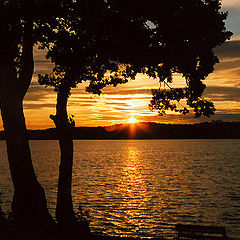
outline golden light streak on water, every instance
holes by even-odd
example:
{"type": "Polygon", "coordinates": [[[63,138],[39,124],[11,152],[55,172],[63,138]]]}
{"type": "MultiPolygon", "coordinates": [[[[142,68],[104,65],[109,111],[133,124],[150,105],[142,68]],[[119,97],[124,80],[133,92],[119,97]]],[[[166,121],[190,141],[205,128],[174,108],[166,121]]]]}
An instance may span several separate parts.
{"type": "Polygon", "coordinates": [[[125,227],[130,228],[132,232],[139,232],[144,221],[144,215],[144,211],[146,211],[146,203],[148,202],[146,181],[145,182],[141,173],[141,160],[139,159],[140,153],[139,155],[138,149],[131,146],[127,148],[126,156],[127,156],[123,164],[123,167],[121,171],[121,175],[119,179],[118,190],[122,195],[123,200],[120,208],[124,210],[125,216],[125,227]]]}

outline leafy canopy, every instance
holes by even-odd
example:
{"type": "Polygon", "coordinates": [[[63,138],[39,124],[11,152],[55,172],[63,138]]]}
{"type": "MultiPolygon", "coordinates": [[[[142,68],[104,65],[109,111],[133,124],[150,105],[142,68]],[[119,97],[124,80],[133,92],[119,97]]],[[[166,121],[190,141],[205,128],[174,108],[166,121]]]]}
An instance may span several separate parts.
{"type": "MultiPolygon", "coordinates": [[[[30,48],[39,41],[40,33],[37,29],[44,24],[48,24],[48,22],[57,17],[61,17],[63,13],[65,8],[69,6],[72,1],[68,0],[1,0],[0,5],[0,53],[2,57],[0,61],[2,63],[13,61],[18,79],[21,79],[24,66],[25,67],[30,63],[25,60],[26,54],[24,53],[25,49],[30,48]]],[[[19,85],[21,85],[21,81],[19,81],[19,85]]]]}
{"type": "Polygon", "coordinates": [[[178,108],[176,102],[186,98],[186,104],[193,109],[197,117],[203,115],[210,116],[215,110],[213,103],[201,98],[206,85],[202,82],[214,69],[214,65],[218,62],[218,58],[214,55],[213,48],[229,39],[232,34],[225,29],[224,20],[228,17],[226,13],[221,12],[219,0],[130,0],[77,0],[70,3],[61,18],[54,18],[49,24],[43,24],[39,27],[41,48],[48,50],[47,56],[56,64],[51,74],[39,75],[40,84],[54,87],[57,92],[61,86],[73,88],[79,83],[89,80],[89,85],[86,90],[91,93],[100,94],[103,88],[109,85],[116,86],[134,79],[139,72],[168,85],[173,82],[173,74],[180,74],[186,80],[186,87],[153,90],[153,97],[149,106],[151,110],[158,110],[160,115],[165,114],[166,110],[178,111],[185,114],[189,111],[186,107],[178,108]]]}

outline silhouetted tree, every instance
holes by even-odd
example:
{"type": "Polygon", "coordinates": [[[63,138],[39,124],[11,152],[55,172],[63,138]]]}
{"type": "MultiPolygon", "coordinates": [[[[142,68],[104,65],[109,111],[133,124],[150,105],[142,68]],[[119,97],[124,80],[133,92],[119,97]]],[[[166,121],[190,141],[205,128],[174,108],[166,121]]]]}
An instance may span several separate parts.
{"type": "Polygon", "coordinates": [[[1,112],[6,138],[7,150],[11,174],[14,187],[14,194],[12,204],[12,216],[14,221],[21,224],[27,223],[39,227],[39,225],[47,224],[53,222],[52,218],[48,212],[44,190],[37,180],[32,163],[31,154],[26,134],[26,129],[25,120],[23,112],[23,99],[30,84],[32,77],[34,67],[33,54],[33,46],[38,40],[38,36],[36,31],[41,24],[46,22],[57,15],[60,16],[63,11],[64,7],[70,1],[49,0],[51,1],[29,0],[5,0],[0,2],[0,100],[1,112]]]}
{"type": "Polygon", "coordinates": [[[65,223],[75,222],[71,193],[73,153],[72,131],[74,127],[74,120],[68,117],[67,110],[67,103],[71,88],[75,88],[78,83],[89,80],[88,93],[100,94],[102,89],[108,85],[116,86],[135,79],[137,73],[142,73],[167,84],[172,82],[172,77],[174,73],[182,74],[186,81],[186,87],[182,88],[166,90],[154,90],[150,108],[158,110],[160,115],[169,109],[186,114],[189,110],[185,107],[179,109],[175,102],[185,98],[189,107],[194,109],[196,116],[213,114],[215,109],[212,103],[205,100],[201,97],[206,86],[201,82],[212,72],[218,59],[213,52],[213,48],[230,37],[230,33],[226,31],[224,24],[227,14],[220,12],[220,4],[218,0],[135,0],[77,0],[72,3],[71,10],[62,18],[58,18],[49,25],[41,26],[47,34],[42,36],[42,48],[48,50],[47,57],[51,59],[55,66],[51,74],[39,75],[40,84],[53,87],[57,93],[56,115],[50,115],[57,128],[61,152],[61,156],[56,214],[58,222],[65,223]]]}

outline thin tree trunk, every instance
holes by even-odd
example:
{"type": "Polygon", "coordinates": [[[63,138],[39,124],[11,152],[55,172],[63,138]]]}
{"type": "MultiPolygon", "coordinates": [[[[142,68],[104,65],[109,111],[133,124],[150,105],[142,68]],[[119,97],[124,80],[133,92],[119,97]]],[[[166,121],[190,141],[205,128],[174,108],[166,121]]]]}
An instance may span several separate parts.
{"type": "Polygon", "coordinates": [[[1,46],[1,51],[3,54],[4,61],[0,63],[0,102],[3,124],[6,135],[6,140],[8,157],[11,175],[14,187],[14,195],[12,203],[12,209],[13,219],[18,223],[29,223],[32,225],[36,225],[53,223],[53,220],[47,209],[45,194],[43,189],[37,180],[32,163],[31,155],[28,140],[26,134],[26,128],[23,110],[23,99],[30,84],[33,72],[33,46],[32,35],[33,23],[31,19],[27,19],[25,23],[23,41],[23,55],[22,68],[17,79],[16,69],[14,65],[14,61],[8,51],[11,53],[11,50],[5,51],[3,46],[1,46]]]}
{"type": "Polygon", "coordinates": [[[52,219],[48,211],[44,191],[43,189],[37,180],[32,163],[29,145],[26,134],[25,118],[23,114],[22,99],[17,96],[12,94],[9,94],[1,98],[1,111],[6,137],[7,150],[11,174],[14,187],[14,195],[12,203],[12,211],[14,220],[18,222],[23,222],[25,221],[39,224],[39,222],[52,222],[52,219]]]}
{"type": "Polygon", "coordinates": [[[70,86],[67,84],[62,84],[59,89],[57,96],[56,116],[54,116],[54,120],[56,127],[59,139],[59,143],[61,154],[60,164],[59,168],[58,191],[57,197],[56,216],[57,222],[65,226],[72,225],[77,222],[73,208],[71,189],[72,187],[72,178],[73,156],[73,138],[72,134],[73,134],[74,123],[69,122],[67,111],[67,106],[68,96],[70,92],[70,86]]]}

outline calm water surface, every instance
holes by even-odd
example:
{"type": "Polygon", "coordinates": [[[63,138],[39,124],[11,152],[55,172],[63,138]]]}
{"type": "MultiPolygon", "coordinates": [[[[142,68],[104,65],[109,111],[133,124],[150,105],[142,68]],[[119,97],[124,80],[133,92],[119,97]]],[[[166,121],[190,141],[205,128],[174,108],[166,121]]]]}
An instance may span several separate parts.
{"type": "MultiPolygon", "coordinates": [[[[240,140],[80,140],[75,142],[73,182],[73,196],[75,208],[80,204],[84,210],[89,212],[92,231],[116,236],[169,237],[173,235],[175,223],[209,224],[226,226],[228,235],[235,237],[240,237],[240,140]]],[[[31,141],[32,156],[38,178],[45,188],[50,210],[54,214],[58,173],[59,151],[57,141],[31,141]]],[[[6,157],[5,143],[0,141],[0,189],[3,210],[9,210],[12,194],[12,187],[6,157]]]]}

